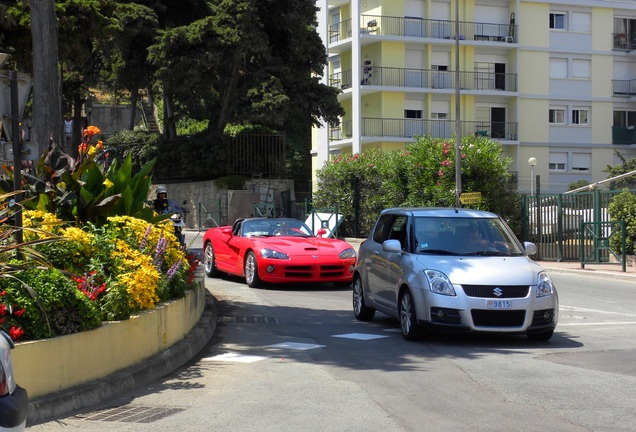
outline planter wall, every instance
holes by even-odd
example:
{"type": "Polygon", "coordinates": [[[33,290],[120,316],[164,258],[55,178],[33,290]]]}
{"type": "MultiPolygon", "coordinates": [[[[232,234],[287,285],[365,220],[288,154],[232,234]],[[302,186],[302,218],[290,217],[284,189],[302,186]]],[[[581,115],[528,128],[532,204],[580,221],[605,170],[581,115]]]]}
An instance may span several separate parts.
{"type": "Polygon", "coordinates": [[[202,270],[197,270],[197,278],[199,282],[193,290],[187,292],[184,298],[161,304],[155,309],[143,312],[124,321],[108,322],[94,330],[47,339],[18,343],[12,353],[13,364],[16,382],[28,390],[30,400],[99,379],[136,364],[161,352],[183,339],[197,324],[205,307],[205,289],[202,270]]]}

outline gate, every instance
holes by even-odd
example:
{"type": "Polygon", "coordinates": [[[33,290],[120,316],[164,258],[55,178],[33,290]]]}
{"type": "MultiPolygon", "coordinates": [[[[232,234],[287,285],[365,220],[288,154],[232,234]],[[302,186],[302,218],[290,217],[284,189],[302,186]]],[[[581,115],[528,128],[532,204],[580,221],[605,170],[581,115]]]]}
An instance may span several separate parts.
{"type": "MultiPolygon", "coordinates": [[[[528,195],[522,196],[522,238],[526,241],[531,241],[537,245],[537,253],[533,258],[537,259],[558,261],[575,260],[580,261],[582,257],[582,231],[584,223],[602,223],[605,230],[611,231],[610,217],[608,211],[608,207],[614,196],[620,194],[623,190],[604,190],[596,189],[592,191],[569,194],[543,194],[534,196],[528,195]]],[[[601,249],[601,259],[607,259],[609,252],[601,249]]]]}

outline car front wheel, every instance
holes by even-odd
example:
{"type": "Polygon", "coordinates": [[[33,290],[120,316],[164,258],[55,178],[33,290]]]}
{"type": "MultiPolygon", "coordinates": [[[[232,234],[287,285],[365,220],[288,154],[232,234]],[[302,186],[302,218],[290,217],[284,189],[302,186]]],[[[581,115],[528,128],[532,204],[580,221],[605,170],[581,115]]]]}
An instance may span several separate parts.
{"type": "Polygon", "coordinates": [[[209,277],[218,277],[220,273],[216,267],[214,250],[213,249],[211,242],[207,242],[205,246],[204,251],[204,264],[205,274],[209,277]]]}
{"type": "Polygon", "coordinates": [[[244,270],[246,282],[248,286],[253,288],[261,286],[262,282],[258,274],[258,267],[256,257],[253,252],[249,252],[246,257],[244,270]]]}
{"type": "Polygon", "coordinates": [[[364,291],[361,279],[362,278],[356,277],[353,284],[353,308],[354,314],[357,319],[361,321],[367,321],[373,319],[375,312],[375,310],[365,305],[364,296],[364,291]]]}
{"type": "Polygon", "coordinates": [[[421,329],[418,323],[413,298],[411,293],[409,290],[405,290],[402,294],[399,301],[399,318],[401,330],[404,339],[411,341],[419,339],[421,336],[421,329]]]}

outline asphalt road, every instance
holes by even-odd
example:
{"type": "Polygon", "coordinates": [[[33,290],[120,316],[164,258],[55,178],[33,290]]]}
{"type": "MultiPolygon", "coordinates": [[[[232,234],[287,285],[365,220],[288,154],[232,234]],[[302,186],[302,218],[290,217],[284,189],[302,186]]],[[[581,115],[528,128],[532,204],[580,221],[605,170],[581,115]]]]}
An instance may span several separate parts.
{"type": "Polygon", "coordinates": [[[147,387],[109,402],[102,408],[27,428],[31,431],[83,430],[93,431],[439,431],[633,431],[636,418],[633,405],[636,398],[636,298],[633,283],[590,276],[559,274],[553,276],[560,293],[561,308],[560,323],[554,336],[549,343],[531,342],[523,336],[437,335],[416,343],[403,341],[395,321],[379,313],[371,323],[357,323],[351,310],[351,292],[326,285],[275,287],[257,290],[249,288],[239,278],[206,279],[206,286],[219,302],[219,322],[214,338],[197,358],[170,376],[147,387]]]}

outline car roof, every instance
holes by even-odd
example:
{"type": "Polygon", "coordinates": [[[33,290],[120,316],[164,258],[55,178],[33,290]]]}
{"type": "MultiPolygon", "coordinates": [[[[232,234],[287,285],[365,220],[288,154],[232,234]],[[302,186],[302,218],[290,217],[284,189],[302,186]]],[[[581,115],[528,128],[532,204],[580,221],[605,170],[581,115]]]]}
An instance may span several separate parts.
{"type": "Polygon", "coordinates": [[[499,218],[497,214],[491,212],[480,210],[460,208],[432,207],[397,207],[384,209],[381,214],[393,213],[394,214],[400,214],[423,217],[434,217],[457,218],[499,218]]]}

